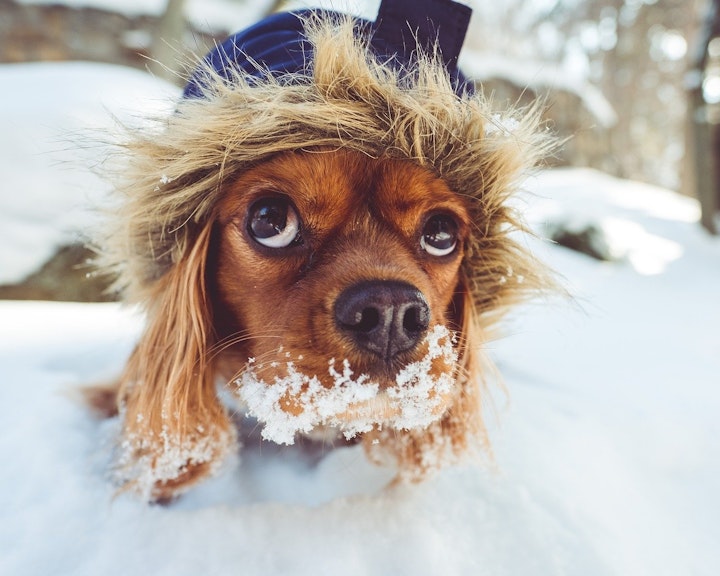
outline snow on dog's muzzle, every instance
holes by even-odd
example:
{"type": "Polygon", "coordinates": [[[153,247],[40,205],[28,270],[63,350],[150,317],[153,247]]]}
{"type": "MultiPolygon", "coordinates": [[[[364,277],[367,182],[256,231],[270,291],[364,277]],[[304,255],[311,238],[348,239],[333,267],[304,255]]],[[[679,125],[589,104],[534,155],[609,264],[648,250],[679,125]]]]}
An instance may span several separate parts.
{"type": "Polygon", "coordinates": [[[309,433],[316,428],[329,427],[338,428],[348,440],[358,434],[385,427],[401,430],[424,428],[442,416],[453,387],[458,356],[455,346],[455,338],[445,326],[437,325],[430,329],[422,344],[427,349],[421,360],[408,364],[397,373],[393,385],[384,388],[365,374],[356,376],[346,359],[339,368],[335,359],[329,360],[328,371],[333,383],[333,387],[324,387],[317,375],[302,374],[292,361],[287,361],[283,376],[275,376],[272,382],[265,382],[258,374],[256,360],[250,359],[244,372],[236,381],[237,393],[247,408],[248,415],[257,418],[264,426],[262,432],[263,438],[282,444],[293,444],[296,433],[309,433]]]}

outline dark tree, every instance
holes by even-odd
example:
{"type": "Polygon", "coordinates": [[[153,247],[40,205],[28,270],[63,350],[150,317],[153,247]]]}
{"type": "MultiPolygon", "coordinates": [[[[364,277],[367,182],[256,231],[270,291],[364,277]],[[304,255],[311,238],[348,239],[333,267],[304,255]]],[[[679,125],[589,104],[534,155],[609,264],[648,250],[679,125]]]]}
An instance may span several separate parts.
{"type": "Polygon", "coordinates": [[[711,62],[711,44],[714,39],[720,38],[720,0],[710,0],[707,9],[695,51],[692,57],[689,78],[688,136],[687,140],[688,150],[687,158],[691,160],[688,170],[694,177],[689,178],[694,185],[695,192],[701,203],[702,212],[701,223],[712,234],[718,234],[716,215],[720,207],[720,132],[717,115],[705,98],[703,87],[711,62]]]}

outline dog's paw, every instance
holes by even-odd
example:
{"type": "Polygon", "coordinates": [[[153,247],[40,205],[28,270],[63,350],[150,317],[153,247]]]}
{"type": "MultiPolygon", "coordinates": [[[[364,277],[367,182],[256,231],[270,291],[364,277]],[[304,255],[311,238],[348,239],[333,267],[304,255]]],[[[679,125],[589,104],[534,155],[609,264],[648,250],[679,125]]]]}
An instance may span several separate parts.
{"type": "Polygon", "coordinates": [[[121,491],[135,492],[148,502],[166,503],[178,497],[198,483],[214,475],[230,453],[237,450],[237,440],[234,428],[209,431],[205,435],[195,434],[177,436],[167,433],[166,429],[159,434],[150,434],[146,432],[140,436],[132,435],[124,439],[120,446],[121,452],[116,470],[116,479],[122,487],[121,491]]]}

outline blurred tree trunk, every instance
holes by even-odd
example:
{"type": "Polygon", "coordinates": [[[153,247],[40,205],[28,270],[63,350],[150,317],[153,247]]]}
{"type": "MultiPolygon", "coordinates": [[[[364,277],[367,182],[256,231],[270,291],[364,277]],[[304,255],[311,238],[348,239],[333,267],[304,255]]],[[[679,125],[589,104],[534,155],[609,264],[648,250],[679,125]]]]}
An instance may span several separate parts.
{"type": "Polygon", "coordinates": [[[177,71],[183,40],[187,26],[184,10],[185,0],[168,0],[165,10],[161,18],[157,32],[152,44],[150,67],[150,71],[157,76],[172,81],[178,81],[177,71]]]}
{"type": "Polygon", "coordinates": [[[718,234],[716,215],[720,206],[720,174],[717,124],[711,123],[708,105],[703,97],[703,79],[708,63],[708,48],[712,39],[720,35],[720,0],[710,0],[701,31],[690,65],[690,80],[687,131],[686,177],[701,205],[701,223],[711,234],[718,234]]]}

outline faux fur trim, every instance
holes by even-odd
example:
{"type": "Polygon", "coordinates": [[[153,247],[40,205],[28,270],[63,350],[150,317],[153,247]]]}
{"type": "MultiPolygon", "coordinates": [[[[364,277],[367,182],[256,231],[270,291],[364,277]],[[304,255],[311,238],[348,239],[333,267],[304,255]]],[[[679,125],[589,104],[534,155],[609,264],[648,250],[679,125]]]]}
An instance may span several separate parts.
{"type": "Polygon", "coordinates": [[[123,199],[101,238],[101,266],[118,277],[116,285],[129,300],[143,302],[152,292],[152,287],[185,255],[210,216],[223,188],[252,166],[282,151],[330,147],[353,149],[375,157],[403,158],[435,171],[455,191],[471,200],[473,230],[462,271],[483,325],[489,324],[496,312],[544,284],[542,269],[514,238],[513,231],[523,228],[507,201],[539,159],[546,154],[552,142],[540,127],[538,108],[496,115],[481,92],[456,94],[439,56],[422,52],[411,68],[396,68],[374,58],[365,38],[356,36],[352,19],[313,16],[304,23],[313,51],[310,76],[249,79],[240,74],[226,80],[207,67],[203,71],[203,98],[181,100],[174,114],[160,120],[150,129],[131,133],[121,152],[128,159],[117,185],[123,199]]]}

